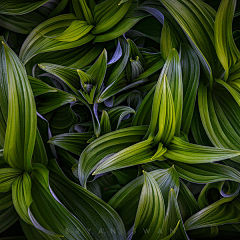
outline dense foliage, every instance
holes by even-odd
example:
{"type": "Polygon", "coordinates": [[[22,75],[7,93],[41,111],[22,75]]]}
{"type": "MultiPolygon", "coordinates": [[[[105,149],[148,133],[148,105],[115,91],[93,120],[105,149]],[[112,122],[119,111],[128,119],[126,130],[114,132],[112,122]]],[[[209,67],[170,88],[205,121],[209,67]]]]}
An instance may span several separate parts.
{"type": "Polygon", "coordinates": [[[240,4],[235,0],[212,1],[208,0],[37,0],[0,0],[0,235],[0,239],[22,239],[37,240],[65,239],[127,240],[240,239],[240,27],[240,4]]]}

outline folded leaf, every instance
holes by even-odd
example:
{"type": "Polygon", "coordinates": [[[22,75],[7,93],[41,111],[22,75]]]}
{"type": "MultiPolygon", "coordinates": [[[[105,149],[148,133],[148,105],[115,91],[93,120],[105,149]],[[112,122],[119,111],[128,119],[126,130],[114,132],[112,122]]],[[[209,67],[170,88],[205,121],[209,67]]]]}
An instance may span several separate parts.
{"type": "Polygon", "coordinates": [[[71,42],[64,42],[56,40],[52,38],[47,38],[43,36],[53,37],[57,34],[61,34],[70,26],[73,21],[78,20],[74,14],[63,14],[65,15],[60,15],[47,20],[47,21],[43,22],[34,29],[28,36],[22,46],[19,55],[21,60],[26,64],[31,58],[40,53],[48,52],[67,49],[77,47],[82,45],[92,40],[95,36],[88,34],[75,41],[71,42]]]}
{"type": "Polygon", "coordinates": [[[134,225],[133,235],[132,239],[158,239],[160,235],[164,219],[165,211],[164,201],[162,195],[161,191],[156,181],[153,176],[149,173],[144,172],[144,180],[143,187],[141,193],[134,225]]]}
{"type": "Polygon", "coordinates": [[[236,62],[240,61],[240,53],[235,44],[232,34],[232,23],[233,19],[234,11],[235,10],[237,1],[235,0],[222,0],[220,4],[219,8],[217,12],[215,21],[214,26],[214,32],[215,46],[218,57],[222,65],[225,70],[225,81],[228,79],[229,73],[230,68],[236,64],[236,62]]]}
{"type": "Polygon", "coordinates": [[[185,44],[181,44],[180,52],[181,64],[182,71],[183,85],[183,109],[182,114],[181,131],[186,132],[184,133],[188,134],[192,120],[195,104],[197,93],[200,75],[200,66],[199,61],[196,54],[195,53],[189,46],[185,44]]]}
{"type": "Polygon", "coordinates": [[[154,160],[152,158],[156,150],[152,149],[152,145],[154,138],[151,134],[148,139],[144,141],[137,143],[118,152],[108,157],[101,162],[99,164],[93,174],[94,175],[100,174],[114,170],[120,169],[126,167],[132,166],[134,165],[146,163],[154,160]]]}
{"type": "Polygon", "coordinates": [[[7,125],[4,148],[4,159],[11,167],[29,171],[31,170],[31,160],[33,152],[35,141],[37,125],[36,108],[34,99],[30,84],[29,84],[26,72],[21,62],[17,56],[6,44],[1,37],[1,59],[5,59],[1,63],[6,67],[7,75],[6,74],[8,85],[8,114],[7,125]]]}
{"type": "Polygon", "coordinates": [[[31,175],[32,183],[32,197],[33,201],[29,209],[29,215],[32,222],[35,227],[40,230],[50,235],[60,237],[65,237],[68,239],[76,239],[80,238],[85,239],[92,239],[89,233],[79,220],[64,207],[56,198],[54,194],[50,192],[49,186],[48,180],[49,182],[48,176],[49,172],[43,165],[39,164],[33,164],[34,170],[31,175]]]}
{"type": "Polygon", "coordinates": [[[66,177],[62,172],[55,160],[50,160],[49,169],[50,167],[50,184],[53,191],[59,199],[69,211],[81,221],[86,228],[86,229],[90,229],[89,232],[94,239],[110,239],[108,240],[117,239],[121,240],[125,239],[125,231],[124,226],[121,219],[117,213],[107,204],[103,201],[87,190],[72,182],[68,179],[66,177]]]}
{"type": "Polygon", "coordinates": [[[80,155],[82,152],[86,147],[88,143],[87,141],[92,137],[93,133],[94,132],[88,132],[84,133],[68,133],[57,135],[52,138],[48,141],[49,143],[62,148],[78,155],[80,155]]]}
{"type": "Polygon", "coordinates": [[[147,128],[148,127],[143,126],[139,127],[133,127],[121,129],[104,135],[98,138],[92,142],[85,148],[80,157],[79,162],[79,167],[78,172],[80,183],[85,186],[87,180],[89,176],[96,168],[98,163],[106,157],[111,154],[116,153],[142,140],[142,139],[146,132],[147,128]]]}
{"type": "Polygon", "coordinates": [[[195,164],[200,163],[208,163],[216,161],[220,161],[226,159],[238,156],[240,155],[240,151],[228,149],[203,146],[189,143],[184,141],[177,137],[174,137],[168,147],[168,151],[162,155],[172,160],[179,161],[179,162],[195,164]]]}
{"type": "Polygon", "coordinates": [[[188,230],[197,229],[199,228],[213,226],[217,226],[222,224],[231,223],[237,223],[240,221],[239,208],[239,201],[237,200],[232,200],[236,197],[232,197],[224,198],[210,205],[193,215],[186,221],[184,225],[187,231],[188,230]]]}
{"type": "Polygon", "coordinates": [[[6,192],[10,191],[13,183],[16,179],[17,178],[21,175],[23,171],[19,169],[13,168],[1,168],[0,171],[0,192],[6,192]]]}
{"type": "Polygon", "coordinates": [[[168,205],[164,222],[162,229],[161,238],[159,239],[164,239],[164,237],[167,237],[170,233],[171,235],[172,230],[178,227],[175,234],[173,235],[171,239],[173,240],[184,239],[189,239],[186,233],[186,231],[182,221],[180,210],[177,201],[177,197],[175,191],[172,189],[170,189],[169,194],[168,201],[168,205]]]}
{"type": "Polygon", "coordinates": [[[28,224],[32,224],[28,214],[28,209],[30,206],[32,202],[31,185],[32,187],[31,179],[28,173],[26,172],[25,172],[15,180],[12,187],[12,192],[13,204],[18,214],[21,218],[23,220],[28,224]]]}
{"type": "MultiPolygon", "coordinates": [[[[144,180],[144,176],[140,176],[129,183],[125,186],[110,199],[109,204],[118,212],[122,219],[127,229],[131,227],[134,223],[135,216],[137,211],[139,200],[144,180]]],[[[168,199],[168,195],[170,188],[174,188],[174,189],[178,194],[179,188],[179,179],[176,171],[173,167],[166,169],[160,169],[149,172],[154,178],[157,182],[164,198],[165,206],[167,206],[168,199]]]]}
{"type": "Polygon", "coordinates": [[[0,4],[0,14],[15,15],[20,15],[25,14],[29,12],[33,11],[43,5],[49,1],[50,0],[36,1],[35,2],[26,0],[20,2],[16,0],[10,0],[8,1],[1,1],[0,4]]]}

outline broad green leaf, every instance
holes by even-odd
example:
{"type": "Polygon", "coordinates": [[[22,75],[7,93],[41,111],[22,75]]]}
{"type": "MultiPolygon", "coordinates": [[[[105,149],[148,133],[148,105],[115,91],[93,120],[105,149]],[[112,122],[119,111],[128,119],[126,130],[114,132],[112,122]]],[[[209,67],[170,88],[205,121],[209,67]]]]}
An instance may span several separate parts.
{"type": "Polygon", "coordinates": [[[144,180],[143,187],[141,193],[134,225],[133,235],[132,239],[142,239],[140,240],[147,239],[158,239],[161,233],[162,226],[164,221],[165,209],[163,197],[160,189],[157,182],[151,174],[151,173],[144,172],[144,180]]]}
{"type": "Polygon", "coordinates": [[[70,87],[70,88],[76,95],[77,96],[81,98],[81,96],[79,92],[77,91],[79,90],[81,86],[79,77],[76,69],[59,65],[52,64],[46,63],[42,63],[38,65],[41,69],[59,78],[70,87]]]}
{"type": "Polygon", "coordinates": [[[103,161],[99,163],[96,169],[93,173],[93,175],[101,174],[107,172],[135,165],[146,163],[155,160],[154,158],[155,150],[152,149],[152,145],[154,138],[154,136],[150,135],[147,140],[143,141],[140,142],[126,148],[110,156],[107,156],[103,161]]]}
{"type": "Polygon", "coordinates": [[[34,97],[38,96],[42,94],[56,92],[59,90],[55,88],[36,78],[29,76],[28,75],[28,79],[30,83],[34,96],[34,97]]]}
{"type": "Polygon", "coordinates": [[[94,239],[110,239],[108,240],[117,239],[125,239],[125,229],[122,221],[118,214],[107,204],[103,201],[87,190],[72,182],[68,179],[66,177],[62,172],[55,160],[50,160],[49,169],[50,167],[50,184],[53,191],[59,199],[69,211],[81,221],[86,228],[86,229],[90,229],[89,232],[94,239]]]}
{"type": "Polygon", "coordinates": [[[53,110],[63,105],[76,101],[76,97],[73,95],[64,91],[52,87],[40,80],[32,77],[28,76],[28,78],[32,88],[34,96],[38,96],[44,94],[38,98],[37,105],[37,110],[40,114],[44,114],[53,110]]]}
{"type": "Polygon", "coordinates": [[[232,34],[232,25],[233,17],[236,6],[237,1],[235,0],[222,0],[218,9],[214,25],[214,34],[215,46],[218,57],[225,71],[224,79],[227,81],[229,75],[229,71],[231,67],[235,65],[239,60],[240,62],[240,53],[235,44],[232,34]]]}
{"type": "Polygon", "coordinates": [[[104,110],[102,112],[100,125],[101,127],[101,135],[103,135],[111,132],[111,126],[109,117],[108,113],[104,110]]]}
{"type": "Polygon", "coordinates": [[[96,6],[94,10],[94,18],[96,22],[96,26],[94,28],[92,32],[94,34],[99,34],[107,31],[116,25],[124,16],[127,12],[130,6],[131,6],[132,0],[128,0],[128,1],[122,4],[119,3],[119,0],[107,0],[97,5],[96,6]]]}
{"type": "Polygon", "coordinates": [[[47,20],[36,27],[28,36],[22,46],[19,55],[21,60],[26,64],[31,58],[40,53],[48,52],[67,49],[77,47],[82,45],[92,40],[95,36],[88,34],[77,40],[73,42],[65,42],[59,41],[48,37],[55,36],[61,34],[70,26],[73,21],[78,20],[74,14],[63,14],[65,15],[60,15],[47,20]],[[48,36],[47,38],[43,36],[48,36]]]}
{"type": "Polygon", "coordinates": [[[162,228],[162,232],[160,238],[160,239],[164,239],[164,237],[167,237],[177,226],[177,229],[175,233],[172,237],[171,239],[173,240],[184,239],[189,239],[186,233],[181,216],[180,210],[178,205],[176,193],[175,193],[174,189],[171,188],[169,192],[168,203],[167,211],[166,212],[164,223],[162,228]]]}
{"type": "Polygon", "coordinates": [[[12,185],[16,179],[17,178],[22,174],[22,170],[21,170],[14,168],[1,168],[0,171],[0,192],[7,192],[11,190],[12,186],[12,185]]]}
{"type": "Polygon", "coordinates": [[[63,206],[58,200],[51,190],[50,192],[48,180],[49,181],[48,173],[49,174],[48,170],[41,164],[34,164],[33,166],[34,170],[31,174],[32,184],[32,199],[33,201],[29,209],[29,216],[31,220],[33,225],[38,229],[50,235],[56,236],[58,237],[63,236],[69,239],[92,239],[89,233],[80,221],[63,206]]]}
{"type": "Polygon", "coordinates": [[[25,172],[15,180],[12,186],[12,194],[13,204],[18,214],[21,218],[23,220],[28,224],[31,224],[31,221],[28,214],[28,209],[30,206],[32,202],[31,187],[32,186],[31,179],[28,173],[26,172],[25,172]]]}
{"type": "Polygon", "coordinates": [[[140,127],[133,127],[121,129],[104,135],[98,138],[92,142],[85,148],[80,157],[79,162],[79,166],[78,173],[80,182],[84,187],[90,174],[95,170],[98,163],[105,158],[110,155],[118,152],[132,145],[141,141],[146,132],[147,128],[145,125],[140,127]]]}
{"type": "Polygon", "coordinates": [[[32,70],[36,64],[43,63],[49,63],[68,67],[81,69],[87,66],[98,57],[103,50],[104,48],[104,43],[100,44],[94,45],[90,42],[82,46],[81,46],[71,49],[60,50],[52,52],[47,52],[41,53],[35,56],[28,61],[26,65],[26,69],[28,73],[28,74],[32,74],[32,70]]]}
{"type": "Polygon", "coordinates": [[[209,138],[214,146],[227,148],[230,149],[239,150],[240,144],[239,145],[240,138],[238,133],[240,128],[239,119],[240,108],[235,100],[227,90],[219,85],[215,87],[214,91],[210,91],[204,83],[200,83],[198,93],[198,98],[199,110],[202,122],[205,130],[209,138]]]}
{"type": "Polygon", "coordinates": [[[98,93],[100,90],[102,86],[104,78],[106,73],[107,65],[107,52],[105,48],[103,51],[96,61],[87,72],[92,78],[94,82],[96,85],[96,92],[98,93]]]}
{"type": "MultiPolygon", "coordinates": [[[[127,229],[131,227],[134,223],[135,216],[137,211],[138,205],[139,200],[144,180],[144,176],[140,176],[129,183],[113,196],[109,203],[119,214],[123,220],[124,223],[127,229]]],[[[178,175],[175,169],[173,167],[166,169],[160,169],[149,172],[154,178],[157,182],[164,198],[165,206],[167,206],[168,198],[168,194],[171,187],[178,193],[179,189],[179,180],[178,175]]]]}
{"type": "MultiPolygon", "coordinates": [[[[167,145],[172,139],[174,135],[175,131],[175,112],[173,98],[169,84],[166,75],[161,74],[159,78],[158,82],[156,86],[153,101],[152,108],[151,119],[147,134],[146,136],[150,136],[148,135],[152,134],[156,135],[155,141],[157,145],[160,141],[167,145]]],[[[163,74],[164,70],[162,70],[163,74]]]]}
{"type": "Polygon", "coordinates": [[[84,21],[76,20],[74,20],[68,28],[61,34],[57,36],[49,37],[59,41],[67,42],[71,42],[76,41],[87,34],[88,33],[89,33],[94,26],[92,25],[88,25],[88,23],[84,21]]]}
{"type": "Polygon", "coordinates": [[[0,233],[4,232],[4,231],[10,227],[16,222],[17,222],[18,218],[18,215],[14,207],[12,206],[8,208],[0,211],[0,223],[1,221],[0,229],[0,233]]]}
{"type": "Polygon", "coordinates": [[[160,43],[160,48],[162,56],[165,61],[167,60],[169,54],[173,48],[176,49],[178,49],[179,45],[178,37],[177,33],[176,33],[174,28],[172,27],[170,22],[165,18],[161,34],[160,43]]]}
{"type": "Polygon", "coordinates": [[[183,87],[183,110],[182,114],[181,131],[186,132],[184,133],[188,134],[192,120],[194,109],[197,93],[199,81],[200,73],[200,66],[199,61],[196,54],[195,53],[189,46],[185,44],[181,44],[180,52],[181,64],[182,71],[183,87]]]}
{"type": "Polygon", "coordinates": [[[212,87],[213,81],[213,77],[220,77],[223,72],[214,47],[214,21],[216,13],[210,6],[206,4],[202,1],[192,0],[183,1],[171,0],[159,0],[167,9],[175,19],[184,31],[190,42],[193,48],[196,52],[202,64],[204,71],[208,78],[210,83],[210,87],[212,87]]]}
{"type": "Polygon", "coordinates": [[[89,7],[87,3],[90,1],[82,0],[78,0],[81,8],[82,14],[83,12],[84,17],[88,23],[89,25],[94,24],[95,20],[94,21],[93,13],[89,7]]]}
{"type": "Polygon", "coordinates": [[[6,61],[2,62],[6,68],[8,87],[8,113],[7,126],[4,147],[4,159],[11,167],[18,168],[23,170],[30,171],[32,167],[31,166],[31,160],[34,147],[36,134],[37,124],[36,109],[33,94],[27,77],[26,72],[21,62],[17,56],[6,44],[1,37],[1,58],[6,61]]]}
{"type": "Polygon", "coordinates": [[[80,155],[82,152],[86,147],[88,143],[87,141],[92,137],[93,133],[94,132],[87,132],[85,133],[66,133],[58,135],[55,136],[48,141],[48,143],[49,143],[67,150],[78,155],[80,155]]]}
{"type": "Polygon", "coordinates": [[[15,15],[20,15],[28,13],[38,8],[48,2],[50,0],[36,1],[31,1],[25,0],[20,2],[16,0],[11,0],[7,1],[1,0],[0,3],[0,14],[15,15]]]}
{"type": "Polygon", "coordinates": [[[239,201],[237,200],[232,200],[236,197],[229,197],[227,198],[223,198],[220,200],[210,205],[193,215],[186,221],[184,225],[187,231],[188,230],[197,229],[199,228],[212,226],[216,226],[229,223],[237,223],[240,221],[239,208],[239,201]]]}
{"type": "Polygon", "coordinates": [[[238,156],[240,155],[240,151],[228,149],[212,147],[203,146],[189,143],[184,141],[177,137],[174,137],[168,147],[168,150],[163,156],[173,160],[185,163],[195,164],[200,163],[208,163],[216,161],[220,161],[226,159],[238,156]]]}
{"type": "Polygon", "coordinates": [[[208,163],[189,165],[184,163],[167,161],[170,162],[168,163],[174,164],[175,169],[177,170],[180,177],[188,181],[198,183],[208,183],[220,181],[230,180],[238,182],[240,182],[240,172],[234,168],[230,167],[226,165],[214,163],[208,163]]]}
{"type": "Polygon", "coordinates": [[[131,28],[142,19],[146,16],[140,16],[138,17],[132,17],[126,18],[121,21],[108,31],[100,35],[97,35],[95,39],[94,38],[94,42],[105,42],[116,38],[119,37],[129,30],[131,28]]]}

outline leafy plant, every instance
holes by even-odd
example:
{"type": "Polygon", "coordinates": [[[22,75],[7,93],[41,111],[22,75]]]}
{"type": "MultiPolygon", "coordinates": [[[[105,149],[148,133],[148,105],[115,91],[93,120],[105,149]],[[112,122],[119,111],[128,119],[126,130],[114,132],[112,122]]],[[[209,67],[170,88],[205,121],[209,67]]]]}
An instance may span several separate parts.
{"type": "Polygon", "coordinates": [[[215,239],[238,239],[240,234],[240,200],[239,196],[240,170],[240,60],[239,30],[240,4],[235,0],[210,1],[196,0],[74,0],[32,1],[28,0],[14,1],[0,0],[0,119],[0,239],[69,239],[150,240],[215,239]]]}

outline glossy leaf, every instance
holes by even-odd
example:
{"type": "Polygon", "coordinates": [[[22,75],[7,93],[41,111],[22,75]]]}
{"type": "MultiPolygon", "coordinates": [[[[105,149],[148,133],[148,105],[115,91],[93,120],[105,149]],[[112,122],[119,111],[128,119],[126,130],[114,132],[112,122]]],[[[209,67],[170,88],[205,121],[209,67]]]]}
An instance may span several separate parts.
{"type": "Polygon", "coordinates": [[[240,155],[240,151],[228,149],[221,148],[217,148],[204,146],[188,143],[184,141],[177,137],[174,137],[168,147],[168,151],[163,155],[166,157],[173,160],[178,161],[185,163],[189,163],[193,164],[200,163],[207,163],[216,161],[220,161],[226,159],[238,156],[240,155]]]}
{"type": "Polygon", "coordinates": [[[161,191],[156,181],[153,176],[149,173],[144,172],[144,181],[139,202],[136,216],[134,226],[134,230],[133,239],[158,239],[161,233],[161,229],[164,221],[165,209],[164,202],[161,191]]]}
{"type": "Polygon", "coordinates": [[[15,53],[5,44],[2,38],[1,41],[1,57],[5,60],[2,62],[6,67],[8,87],[8,114],[7,125],[4,148],[4,158],[10,166],[22,169],[23,170],[30,171],[32,167],[31,166],[31,160],[35,142],[37,122],[36,113],[36,109],[32,91],[27,77],[26,72],[21,62],[15,53]]]}
{"type": "Polygon", "coordinates": [[[100,137],[92,142],[85,148],[80,157],[79,162],[79,172],[78,172],[80,183],[85,186],[88,177],[96,168],[97,164],[103,159],[111,154],[116,153],[142,140],[147,128],[143,126],[140,127],[134,127],[122,129],[106,134],[100,137]],[[94,149],[94,151],[91,150],[94,149]]]}

